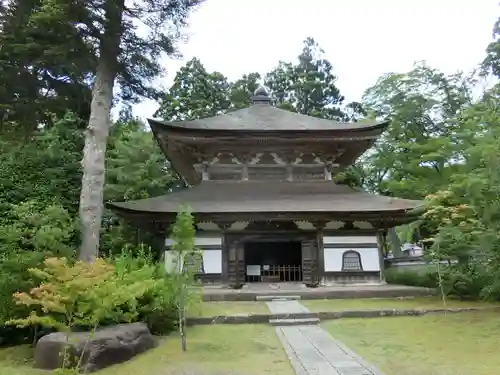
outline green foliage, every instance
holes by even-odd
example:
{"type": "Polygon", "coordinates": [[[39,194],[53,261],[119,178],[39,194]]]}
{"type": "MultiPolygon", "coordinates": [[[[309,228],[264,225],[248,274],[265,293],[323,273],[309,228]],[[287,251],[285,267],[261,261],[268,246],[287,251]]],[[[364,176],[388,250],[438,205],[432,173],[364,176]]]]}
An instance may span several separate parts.
{"type": "Polygon", "coordinates": [[[373,149],[362,161],[367,167],[366,176],[363,182],[366,187],[372,191],[410,199],[423,199],[426,195],[434,193],[448,184],[450,177],[461,166],[455,162],[460,148],[456,141],[456,136],[459,129],[455,116],[471,102],[474,80],[462,74],[446,75],[419,62],[410,72],[403,74],[392,73],[382,76],[375,85],[366,91],[363,98],[363,107],[378,118],[391,121],[388,131],[382,136],[373,149]]]}
{"type": "MultiPolygon", "coordinates": [[[[333,73],[332,64],[324,58],[324,52],[312,38],[307,38],[304,42],[304,47],[302,52],[298,57],[297,63],[279,62],[278,66],[264,77],[265,84],[271,89],[276,105],[280,108],[313,116],[337,120],[357,120],[364,111],[361,103],[351,103],[346,106],[345,111],[341,108],[344,99],[336,85],[337,78],[333,73]]],[[[194,58],[185,65],[177,74],[171,87],[162,97],[159,108],[155,115],[169,121],[190,120],[209,117],[224,113],[229,110],[238,109],[250,106],[252,97],[259,84],[261,77],[260,73],[250,73],[233,82],[229,82],[220,72],[208,72],[199,60],[194,58]]]]}
{"type": "Polygon", "coordinates": [[[61,205],[72,214],[77,214],[81,179],[81,162],[83,146],[83,134],[79,129],[81,121],[72,114],[67,114],[54,122],[54,126],[48,130],[39,130],[25,143],[13,142],[0,137],[0,187],[0,205],[7,203],[16,205],[28,200],[36,200],[46,205],[56,203],[61,205]]]}
{"type": "Polygon", "coordinates": [[[138,249],[134,249],[130,247],[124,248],[119,255],[109,259],[110,263],[114,264],[116,271],[119,275],[127,275],[142,269],[147,271],[140,274],[146,277],[150,280],[154,280],[154,285],[145,292],[138,300],[138,320],[145,322],[148,326],[151,332],[157,334],[164,334],[173,330],[177,324],[176,307],[176,295],[175,284],[172,276],[166,274],[163,265],[154,261],[151,251],[142,246],[138,249]]]}
{"type": "Polygon", "coordinates": [[[33,313],[22,319],[11,318],[11,324],[30,326],[38,324],[50,328],[66,331],[77,328],[90,328],[102,325],[139,321],[147,323],[153,333],[166,333],[172,330],[176,323],[176,304],[177,298],[175,284],[172,276],[166,275],[162,265],[154,262],[148,250],[142,248],[135,252],[130,249],[124,249],[120,255],[107,259],[98,259],[92,263],[78,262],[72,263],[63,258],[50,258],[45,260],[43,269],[33,268],[28,269],[39,287],[32,287],[29,292],[16,293],[15,297],[20,305],[41,307],[38,313],[33,313]]]}
{"type": "Polygon", "coordinates": [[[259,82],[261,78],[261,74],[253,72],[255,73],[244,74],[241,78],[230,84],[230,92],[229,94],[232,107],[238,109],[247,107],[252,104],[252,98],[256,90],[259,86],[259,82]]]}
{"type": "Polygon", "coordinates": [[[34,201],[29,201],[16,205],[8,205],[0,222],[0,322],[3,339],[8,342],[21,340],[33,334],[24,330],[14,330],[8,327],[3,327],[5,322],[25,315],[28,311],[25,306],[15,304],[12,295],[16,292],[25,292],[34,287],[37,281],[28,270],[39,266],[47,256],[66,256],[71,257],[74,252],[74,241],[75,229],[74,222],[68,212],[56,204],[45,204],[34,201]]]}
{"type": "Polygon", "coordinates": [[[482,298],[493,299],[498,300],[500,297],[500,289],[496,288],[492,288],[493,279],[487,269],[479,262],[473,261],[466,264],[461,264],[457,266],[451,267],[443,274],[443,290],[446,295],[460,298],[466,300],[476,300],[482,298]]]}
{"type": "Polygon", "coordinates": [[[14,294],[17,303],[22,305],[39,307],[41,311],[37,313],[33,311],[27,318],[10,320],[7,324],[16,325],[21,327],[39,325],[49,328],[53,328],[63,332],[68,332],[79,326],[97,326],[107,315],[116,314],[118,319],[130,320],[131,316],[115,310],[115,306],[127,303],[132,311],[135,306],[135,296],[143,292],[144,287],[124,288],[116,289],[116,280],[113,280],[114,273],[113,268],[101,259],[97,259],[94,263],[78,262],[71,264],[64,258],[49,258],[44,261],[44,268],[35,268],[28,270],[41,281],[38,287],[31,289],[29,293],[23,292],[14,294]]]}
{"type": "MultiPolygon", "coordinates": [[[[91,327],[91,335],[102,321],[111,320],[117,322],[130,322],[136,319],[139,314],[137,301],[146,291],[154,287],[154,280],[149,277],[147,268],[143,267],[125,272],[119,272],[124,270],[114,267],[102,259],[97,259],[91,263],[79,261],[71,264],[64,258],[49,258],[44,261],[44,268],[35,268],[28,270],[42,282],[27,293],[23,292],[13,294],[17,303],[31,308],[36,307],[26,318],[9,320],[6,324],[21,327],[29,327],[39,325],[45,328],[50,328],[66,333],[69,341],[69,333],[76,328],[83,327],[91,327]]],[[[84,353],[78,358],[71,358],[68,348],[68,340],[64,350],[62,368],[63,374],[70,367],[76,374],[83,364],[84,353]]]]}
{"type": "MultiPolygon", "coordinates": [[[[178,176],[173,172],[158,145],[155,141],[151,132],[147,131],[143,122],[133,117],[116,122],[112,127],[107,151],[106,164],[106,170],[105,201],[124,201],[148,198],[166,194],[173,188],[182,184],[178,176]]],[[[151,239],[152,233],[140,232],[141,236],[137,237],[137,229],[117,217],[109,210],[104,210],[102,237],[100,249],[101,253],[110,253],[119,254],[122,248],[135,244],[139,240],[154,246],[151,239]]]]}
{"type": "Polygon", "coordinates": [[[89,76],[95,67],[95,52],[87,41],[80,38],[80,31],[68,22],[50,22],[50,20],[39,20],[42,22],[33,22],[33,18],[40,12],[40,6],[43,1],[26,1],[11,0],[3,2],[7,6],[0,14],[0,44],[2,48],[0,52],[0,134],[14,140],[23,139],[27,135],[37,131],[42,124],[47,129],[54,125],[54,114],[60,119],[69,109],[83,119],[89,118],[91,91],[89,76]]]}
{"type": "Polygon", "coordinates": [[[179,177],[169,169],[164,155],[150,132],[146,131],[144,123],[136,119],[123,123],[117,122],[113,127],[106,160],[106,172],[105,199],[109,201],[122,201],[142,199],[165,194],[174,186],[179,184],[179,177]]]}
{"type": "Polygon", "coordinates": [[[13,137],[33,133],[40,124],[50,128],[53,124],[53,115],[60,117],[69,109],[86,121],[90,116],[91,86],[97,68],[99,44],[108,42],[101,31],[111,29],[108,21],[112,20],[111,31],[118,26],[121,49],[115,59],[117,63],[117,79],[120,86],[119,97],[126,102],[135,102],[141,97],[156,97],[157,91],[150,84],[162,71],[159,64],[163,53],[170,55],[175,54],[175,41],[181,37],[180,32],[191,9],[201,1],[165,1],[145,2],[138,5],[130,6],[114,1],[69,2],[64,0],[48,0],[24,1],[10,0],[0,15],[0,44],[3,48],[0,52],[0,132],[13,137]]]}
{"type": "Polygon", "coordinates": [[[427,272],[422,272],[407,270],[398,270],[389,268],[385,270],[385,278],[387,283],[392,284],[414,286],[424,287],[431,288],[438,288],[438,277],[436,272],[429,271],[427,272]]]}
{"type": "Polygon", "coordinates": [[[181,207],[178,212],[174,225],[172,226],[170,238],[173,242],[170,251],[176,256],[177,266],[172,275],[172,280],[174,281],[175,295],[175,304],[177,308],[178,315],[179,331],[181,339],[181,347],[183,351],[187,351],[186,336],[185,338],[186,316],[185,314],[190,300],[189,288],[194,282],[194,275],[200,269],[199,258],[195,245],[195,237],[196,231],[194,225],[194,218],[189,207],[181,207]]]}
{"type": "Polygon", "coordinates": [[[36,285],[37,280],[35,280],[28,270],[37,267],[43,262],[45,254],[36,252],[22,252],[2,255],[0,259],[0,338],[0,344],[4,345],[13,344],[17,344],[32,340],[34,334],[33,327],[26,329],[16,329],[15,327],[5,326],[5,323],[10,320],[25,316],[29,313],[29,309],[22,305],[17,305],[12,297],[15,292],[22,291],[28,291],[36,285]]]}
{"type": "Polygon", "coordinates": [[[73,242],[75,231],[75,226],[74,221],[67,211],[59,205],[43,203],[35,201],[29,201],[16,205],[11,205],[0,223],[0,253],[5,255],[10,254],[19,254],[20,252],[31,251],[43,254],[52,254],[60,256],[69,256],[74,252],[73,242]]]}
{"type": "Polygon", "coordinates": [[[486,56],[481,65],[483,74],[486,75],[491,72],[495,77],[500,77],[500,18],[498,18],[493,27],[493,36],[494,40],[487,47],[486,52],[486,56]]]}
{"type": "MultiPolygon", "coordinates": [[[[265,76],[265,84],[271,89],[279,107],[288,110],[316,117],[338,120],[345,120],[345,115],[340,107],[344,99],[336,85],[337,78],[333,72],[332,64],[324,58],[324,52],[313,38],[308,38],[303,41],[304,46],[296,64],[281,61],[276,68],[265,76]]],[[[351,109],[356,108],[352,105],[351,109]]]]}
{"type": "Polygon", "coordinates": [[[209,73],[197,58],[193,58],[177,73],[173,84],[163,98],[159,108],[155,115],[169,121],[173,121],[190,120],[214,116],[222,113],[231,106],[229,99],[229,84],[224,76],[218,72],[209,73]]]}
{"type": "Polygon", "coordinates": [[[234,82],[230,83],[225,76],[218,72],[208,72],[199,60],[193,57],[176,75],[173,84],[168,91],[164,93],[160,102],[160,107],[154,115],[169,121],[191,120],[210,117],[225,113],[231,109],[238,109],[250,106],[254,91],[258,88],[259,73],[246,74],[234,82]]]}

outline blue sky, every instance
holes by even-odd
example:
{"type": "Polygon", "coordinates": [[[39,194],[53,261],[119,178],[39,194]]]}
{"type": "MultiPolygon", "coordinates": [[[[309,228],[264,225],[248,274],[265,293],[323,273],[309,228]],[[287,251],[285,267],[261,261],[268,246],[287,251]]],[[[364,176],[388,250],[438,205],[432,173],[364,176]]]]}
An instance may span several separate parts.
{"type": "MultiPolygon", "coordinates": [[[[347,101],[360,100],[364,90],[373,84],[381,74],[392,72],[404,72],[410,70],[415,61],[423,60],[447,73],[452,73],[458,70],[471,71],[484,58],[486,45],[492,40],[492,27],[500,12],[499,0],[306,0],[208,0],[191,16],[187,32],[190,39],[180,47],[184,59],[178,60],[163,59],[165,76],[157,81],[157,86],[168,87],[179,68],[193,57],[198,57],[208,70],[220,71],[232,80],[246,73],[255,71],[264,73],[272,69],[279,60],[293,61],[301,50],[303,40],[309,36],[314,37],[326,52],[326,56],[332,63],[338,77],[338,86],[347,101]]],[[[134,106],[134,114],[142,118],[152,117],[158,105],[150,100],[134,106]]]]}

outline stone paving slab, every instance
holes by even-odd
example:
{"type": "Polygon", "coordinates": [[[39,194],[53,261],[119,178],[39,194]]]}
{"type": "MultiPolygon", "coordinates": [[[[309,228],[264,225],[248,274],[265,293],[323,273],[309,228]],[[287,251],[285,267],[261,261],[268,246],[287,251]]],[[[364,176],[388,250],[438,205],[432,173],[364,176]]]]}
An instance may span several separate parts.
{"type": "Polygon", "coordinates": [[[333,339],[328,333],[318,326],[308,326],[292,327],[289,326],[285,327],[277,327],[276,332],[286,352],[297,375],[384,375],[381,371],[364,360],[342,344],[333,339]]]}
{"type": "Polygon", "coordinates": [[[296,300],[274,300],[266,303],[272,315],[273,314],[287,314],[306,313],[310,313],[309,309],[296,300]]]}
{"type": "Polygon", "coordinates": [[[457,313],[463,313],[477,311],[496,311],[500,312],[500,306],[486,306],[482,307],[455,308],[413,309],[408,309],[400,310],[392,309],[370,310],[353,310],[320,312],[302,312],[274,314],[269,313],[267,314],[242,314],[227,316],[223,315],[208,317],[187,317],[187,325],[227,324],[254,324],[267,323],[271,320],[276,319],[318,319],[322,321],[327,320],[346,318],[368,318],[387,317],[410,316],[418,317],[428,314],[457,313]]]}
{"type": "MultiPolygon", "coordinates": [[[[335,340],[330,334],[318,326],[310,325],[283,325],[276,327],[277,335],[295,371],[296,375],[384,375],[381,371],[362,359],[362,358],[339,342],[335,340]]],[[[282,301],[277,300],[266,303],[272,314],[286,314],[309,313],[308,309],[297,301],[282,301]]]]}
{"type": "Polygon", "coordinates": [[[319,324],[320,320],[317,318],[298,318],[294,319],[287,318],[283,319],[269,319],[269,323],[273,326],[289,326],[308,325],[312,325],[319,324]]]}
{"type": "Polygon", "coordinates": [[[302,284],[275,289],[272,285],[259,283],[255,283],[239,289],[232,289],[220,284],[202,287],[203,301],[255,301],[258,296],[266,296],[288,295],[292,294],[300,296],[302,300],[311,299],[355,298],[376,298],[411,297],[435,295],[437,290],[426,288],[386,284],[370,285],[355,285],[351,284],[331,286],[320,286],[316,288],[307,288],[302,284]]]}
{"type": "Polygon", "coordinates": [[[301,296],[297,295],[280,295],[282,296],[274,295],[265,295],[261,296],[256,296],[256,301],[270,301],[282,299],[287,300],[301,300],[301,296]]]}

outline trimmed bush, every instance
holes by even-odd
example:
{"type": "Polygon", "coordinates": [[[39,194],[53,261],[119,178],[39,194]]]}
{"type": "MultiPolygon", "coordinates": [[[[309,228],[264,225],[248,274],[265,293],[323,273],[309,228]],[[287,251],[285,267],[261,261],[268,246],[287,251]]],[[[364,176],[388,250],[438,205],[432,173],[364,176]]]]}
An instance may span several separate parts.
{"type": "Polygon", "coordinates": [[[437,272],[422,272],[407,270],[397,270],[389,268],[385,272],[385,278],[387,283],[394,284],[402,285],[423,287],[432,288],[436,288],[439,286],[437,272]]]}

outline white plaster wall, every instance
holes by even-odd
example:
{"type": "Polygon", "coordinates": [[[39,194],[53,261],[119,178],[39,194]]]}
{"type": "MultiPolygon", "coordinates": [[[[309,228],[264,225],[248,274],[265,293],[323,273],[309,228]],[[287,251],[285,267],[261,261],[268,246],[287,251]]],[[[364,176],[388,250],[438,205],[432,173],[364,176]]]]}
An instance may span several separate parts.
{"type": "Polygon", "coordinates": [[[222,250],[211,249],[209,250],[203,250],[203,257],[204,267],[205,273],[210,274],[222,274],[222,250]]]}
{"type": "Polygon", "coordinates": [[[342,272],[342,261],[343,253],[347,251],[352,250],[356,251],[360,253],[363,271],[380,271],[380,267],[379,258],[378,248],[360,248],[351,247],[347,248],[324,248],[324,264],[326,272],[342,272]]]}
{"type": "Polygon", "coordinates": [[[373,236],[324,236],[323,241],[324,245],[331,244],[372,244],[377,245],[378,243],[377,238],[374,234],[373,236]]]}
{"type": "MultiPolygon", "coordinates": [[[[210,236],[206,235],[204,236],[197,236],[195,239],[195,245],[203,255],[203,261],[204,269],[205,273],[210,274],[222,274],[222,237],[219,235],[212,235],[210,236]],[[208,247],[206,246],[212,247],[209,249],[205,249],[202,247],[208,247]]],[[[173,240],[167,238],[165,242],[166,247],[170,247],[173,243],[173,240]]]]}
{"type": "MultiPolygon", "coordinates": [[[[210,246],[222,246],[222,237],[219,235],[215,235],[213,236],[199,236],[195,238],[195,246],[197,247],[210,246]]],[[[173,240],[167,238],[165,242],[165,246],[169,247],[173,244],[173,240]]]]}
{"type": "Polygon", "coordinates": [[[380,264],[377,238],[374,234],[373,236],[324,236],[323,238],[324,250],[324,271],[329,272],[342,272],[342,263],[343,253],[347,251],[352,250],[359,252],[361,260],[363,271],[380,271],[380,264]],[[357,244],[370,245],[374,245],[369,247],[356,247],[357,244]],[[336,245],[336,247],[332,247],[328,245],[336,245]]]}

